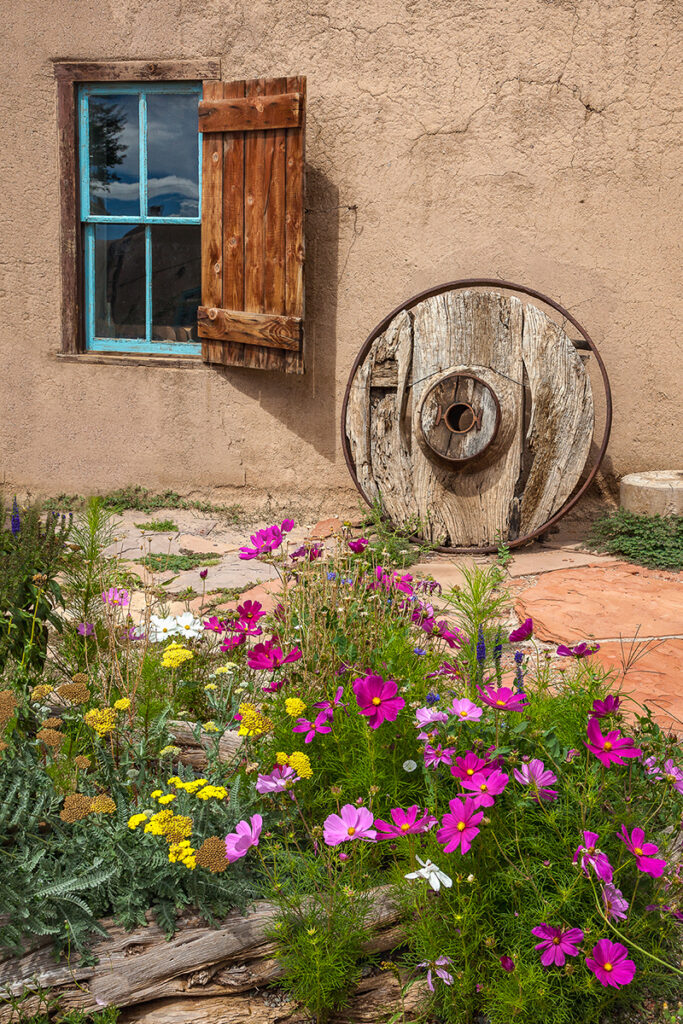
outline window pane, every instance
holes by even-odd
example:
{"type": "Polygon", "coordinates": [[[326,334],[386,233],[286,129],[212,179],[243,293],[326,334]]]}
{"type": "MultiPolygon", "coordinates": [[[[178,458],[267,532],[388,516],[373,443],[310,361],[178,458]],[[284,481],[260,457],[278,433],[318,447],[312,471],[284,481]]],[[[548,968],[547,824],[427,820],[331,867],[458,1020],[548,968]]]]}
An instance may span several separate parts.
{"type": "Polygon", "coordinates": [[[197,308],[200,303],[200,270],[201,264],[200,241],[200,225],[151,225],[152,243],[152,340],[184,341],[197,340],[196,320],[197,308]]]}
{"type": "Polygon", "coordinates": [[[145,338],[145,227],[138,224],[98,224],[94,226],[95,238],[95,338],[145,338]]]}
{"type": "Polygon", "coordinates": [[[198,94],[182,95],[148,93],[147,99],[148,181],[148,215],[153,216],[198,217],[198,94]]]}
{"type": "Polygon", "coordinates": [[[118,94],[114,95],[91,95],[89,101],[90,157],[90,215],[101,215],[138,216],[140,212],[139,191],[139,105],[138,96],[134,94],[118,94]]]}

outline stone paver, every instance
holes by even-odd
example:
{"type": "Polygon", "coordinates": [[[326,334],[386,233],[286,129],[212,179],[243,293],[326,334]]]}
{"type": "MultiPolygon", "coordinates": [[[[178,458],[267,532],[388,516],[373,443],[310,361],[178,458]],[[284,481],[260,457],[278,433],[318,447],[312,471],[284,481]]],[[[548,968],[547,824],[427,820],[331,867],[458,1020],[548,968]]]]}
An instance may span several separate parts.
{"type": "Polygon", "coordinates": [[[602,555],[580,550],[578,544],[568,548],[539,545],[534,545],[530,548],[513,552],[513,558],[507,569],[510,576],[515,578],[531,575],[537,575],[555,571],[559,569],[580,567],[595,564],[616,564],[619,560],[609,555],[602,555]]]}
{"type": "Polygon", "coordinates": [[[534,619],[536,635],[543,640],[574,644],[590,637],[612,639],[623,637],[675,636],[683,634],[683,575],[650,570],[622,562],[612,564],[560,570],[547,574],[520,594],[515,603],[515,611],[520,620],[530,617],[534,619]]]}
{"type": "MultiPolygon", "coordinates": [[[[616,684],[638,704],[646,704],[651,708],[654,718],[662,728],[683,732],[683,688],[680,684],[681,670],[683,663],[683,639],[670,639],[641,648],[642,654],[624,676],[623,671],[624,661],[628,659],[630,645],[613,642],[604,643],[593,657],[605,668],[613,672],[616,684]]],[[[628,702],[624,707],[628,711],[628,702]]]]}

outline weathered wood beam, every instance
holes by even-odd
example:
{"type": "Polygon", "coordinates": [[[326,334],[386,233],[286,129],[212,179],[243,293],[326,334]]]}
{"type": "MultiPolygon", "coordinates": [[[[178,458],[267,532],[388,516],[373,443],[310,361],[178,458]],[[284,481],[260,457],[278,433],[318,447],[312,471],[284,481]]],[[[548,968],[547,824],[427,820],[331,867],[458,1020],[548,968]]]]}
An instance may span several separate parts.
{"type": "Polygon", "coordinates": [[[275,95],[259,95],[242,98],[224,99],[209,101],[204,100],[199,103],[199,132],[208,132],[247,131],[298,127],[301,122],[301,107],[299,92],[292,92],[275,95]]]}
{"type": "Polygon", "coordinates": [[[295,351],[299,349],[301,336],[302,322],[299,317],[254,313],[239,312],[213,307],[200,306],[198,310],[198,333],[200,337],[216,340],[223,340],[295,351]]]}

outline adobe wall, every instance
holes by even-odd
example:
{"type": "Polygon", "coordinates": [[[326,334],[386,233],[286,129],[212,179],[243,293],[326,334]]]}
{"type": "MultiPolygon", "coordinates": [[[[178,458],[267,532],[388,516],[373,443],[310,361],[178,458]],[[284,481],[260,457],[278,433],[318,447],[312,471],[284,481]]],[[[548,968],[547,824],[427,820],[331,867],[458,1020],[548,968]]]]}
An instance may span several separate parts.
{"type": "Polygon", "coordinates": [[[589,329],[604,355],[614,388],[615,421],[607,468],[615,473],[683,466],[681,320],[681,7],[677,0],[370,0],[233,0],[22,0],[3,11],[0,228],[1,464],[6,487],[45,493],[101,491],[133,483],[207,492],[245,502],[258,494],[353,497],[339,442],[339,409],[353,358],[373,325],[400,300],[432,284],[461,276],[498,276],[539,288],[567,306],[589,329]],[[59,360],[59,248],[56,95],[51,59],[159,59],[221,56],[224,79],[302,73],[308,76],[307,310],[308,374],[300,379],[252,371],[96,365],[59,360]]]}

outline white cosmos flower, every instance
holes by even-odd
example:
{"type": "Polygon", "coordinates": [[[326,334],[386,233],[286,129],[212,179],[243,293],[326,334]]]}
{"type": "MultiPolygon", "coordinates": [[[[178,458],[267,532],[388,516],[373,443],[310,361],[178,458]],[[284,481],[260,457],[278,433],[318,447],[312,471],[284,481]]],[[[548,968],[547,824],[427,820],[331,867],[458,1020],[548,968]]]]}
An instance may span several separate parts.
{"type": "Polygon", "coordinates": [[[402,766],[404,770],[409,773],[415,771],[417,767],[417,763],[414,760],[410,759],[404,762],[402,766]]]}
{"type": "Polygon", "coordinates": [[[192,612],[187,611],[176,618],[176,633],[187,638],[195,638],[199,636],[204,632],[202,621],[194,616],[192,612]]]}
{"type": "Polygon", "coordinates": [[[423,866],[416,871],[405,875],[404,877],[409,880],[421,878],[427,880],[434,891],[439,891],[442,884],[449,889],[452,885],[452,879],[428,859],[425,863],[420,857],[416,857],[417,861],[423,866]]]}
{"type": "Polygon", "coordinates": [[[162,617],[151,614],[150,620],[149,637],[151,642],[158,643],[176,635],[178,631],[175,616],[162,617]]]}

